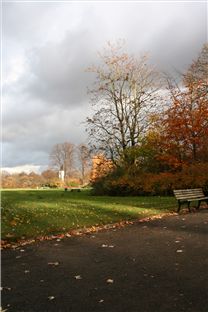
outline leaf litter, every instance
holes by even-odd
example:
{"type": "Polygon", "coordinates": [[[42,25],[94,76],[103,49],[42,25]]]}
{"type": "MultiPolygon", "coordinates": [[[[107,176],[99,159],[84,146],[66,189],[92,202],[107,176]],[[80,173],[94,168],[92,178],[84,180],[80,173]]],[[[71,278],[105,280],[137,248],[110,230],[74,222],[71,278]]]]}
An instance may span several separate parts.
{"type": "MultiPolygon", "coordinates": [[[[142,218],[144,219],[138,219],[131,221],[126,220],[111,224],[101,225],[92,226],[88,228],[84,228],[80,229],[72,230],[66,233],[64,233],[53,235],[52,234],[41,236],[31,239],[19,239],[18,241],[14,242],[9,242],[5,240],[1,240],[1,249],[10,248],[14,248],[14,249],[20,246],[24,246],[30,244],[40,241],[44,241],[56,239],[59,243],[62,239],[67,237],[69,238],[73,236],[80,236],[93,233],[98,232],[102,230],[112,229],[114,232],[118,228],[122,228],[126,226],[127,225],[132,225],[136,223],[144,223],[153,220],[157,219],[161,219],[162,217],[167,216],[178,215],[175,213],[170,212],[172,213],[163,213],[158,215],[142,218]]],[[[110,247],[108,248],[112,248],[114,247],[110,247]]],[[[114,245],[109,245],[112,246],[114,245]]]]}

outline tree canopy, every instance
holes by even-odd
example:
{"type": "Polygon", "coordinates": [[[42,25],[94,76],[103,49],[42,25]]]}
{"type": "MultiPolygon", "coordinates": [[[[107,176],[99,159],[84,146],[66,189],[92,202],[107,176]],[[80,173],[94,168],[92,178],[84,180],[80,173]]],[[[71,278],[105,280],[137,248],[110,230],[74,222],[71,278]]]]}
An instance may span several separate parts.
{"type": "Polygon", "coordinates": [[[131,147],[137,146],[148,125],[147,122],[148,120],[147,115],[157,103],[159,86],[159,79],[158,74],[154,68],[149,64],[147,54],[137,58],[130,55],[124,51],[124,46],[119,44],[115,45],[108,43],[107,47],[103,52],[99,54],[101,62],[99,66],[93,66],[88,70],[96,74],[96,78],[94,88],[90,91],[92,96],[92,101],[95,112],[93,116],[87,119],[87,129],[92,143],[95,143],[96,148],[115,161],[122,158],[124,161],[128,157],[125,152],[131,147]]]}

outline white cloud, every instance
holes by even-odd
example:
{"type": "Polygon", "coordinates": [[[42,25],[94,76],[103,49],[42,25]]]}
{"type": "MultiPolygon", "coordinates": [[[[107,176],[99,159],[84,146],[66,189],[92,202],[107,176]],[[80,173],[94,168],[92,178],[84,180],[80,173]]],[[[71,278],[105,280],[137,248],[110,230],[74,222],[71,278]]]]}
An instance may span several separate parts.
{"type": "Polygon", "coordinates": [[[9,173],[10,174],[19,173],[24,172],[28,174],[32,172],[40,174],[43,171],[47,169],[47,167],[45,166],[31,165],[30,163],[29,165],[25,164],[25,165],[13,167],[3,167],[1,170],[1,171],[5,171],[9,173]]]}

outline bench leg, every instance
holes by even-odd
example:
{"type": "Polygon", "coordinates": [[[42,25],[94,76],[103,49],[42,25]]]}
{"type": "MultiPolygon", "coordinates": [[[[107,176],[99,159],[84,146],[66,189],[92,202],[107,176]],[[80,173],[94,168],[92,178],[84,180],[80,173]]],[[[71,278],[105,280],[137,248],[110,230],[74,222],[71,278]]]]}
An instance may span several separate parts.
{"type": "Polygon", "coordinates": [[[188,209],[190,213],[191,211],[190,206],[190,202],[188,202],[188,209]]]}
{"type": "Polygon", "coordinates": [[[181,204],[179,200],[178,202],[178,206],[177,213],[179,213],[180,212],[181,204]]]}
{"type": "Polygon", "coordinates": [[[196,209],[199,210],[201,202],[199,199],[198,204],[196,209]]]}

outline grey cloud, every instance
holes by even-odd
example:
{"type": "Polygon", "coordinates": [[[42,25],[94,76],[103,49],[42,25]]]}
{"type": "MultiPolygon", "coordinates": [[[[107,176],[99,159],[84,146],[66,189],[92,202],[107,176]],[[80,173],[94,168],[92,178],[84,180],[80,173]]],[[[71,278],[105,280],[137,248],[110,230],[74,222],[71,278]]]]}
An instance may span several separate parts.
{"type": "Polygon", "coordinates": [[[205,6],[204,4],[196,6],[196,4],[191,4],[190,2],[188,11],[177,11],[176,17],[171,19],[163,29],[155,35],[149,50],[152,52],[153,59],[160,69],[164,71],[172,71],[177,70],[183,73],[187,68],[198,55],[203,45],[207,39],[207,28],[206,26],[207,22],[205,6]]]}
{"type": "Polygon", "coordinates": [[[13,2],[4,2],[3,5],[2,15],[3,19],[2,23],[3,25],[3,31],[4,35],[8,40],[11,39],[19,42],[22,44],[27,44],[28,40],[30,42],[36,40],[40,40],[40,38],[46,34],[47,30],[44,26],[48,20],[48,18],[53,11],[54,10],[54,6],[42,3],[38,4],[30,2],[21,3],[21,2],[11,3],[13,2]],[[42,34],[40,37],[40,30],[42,30],[42,34]]]}
{"type": "Polygon", "coordinates": [[[84,127],[80,122],[84,120],[89,113],[89,99],[87,95],[87,87],[93,83],[94,76],[84,72],[86,68],[97,61],[97,51],[102,49],[107,40],[126,39],[127,47],[130,53],[137,55],[144,51],[149,51],[153,62],[162,70],[171,70],[175,68],[179,70],[186,68],[197,55],[203,43],[207,40],[206,27],[206,12],[204,3],[195,4],[191,3],[120,3],[66,4],[59,5],[57,2],[53,4],[11,3],[4,4],[4,39],[5,47],[4,56],[6,64],[4,71],[13,70],[12,60],[20,56],[24,57],[23,71],[17,79],[6,84],[3,90],[3,100],[4,137],[3,150],[4,166],[13,166],[28,163],[47,165],[48,161],[48,154],[52,146],[57,143],[67,141],[74,143],[80,143],[86,139],[84,127]]]}
{"type": "Polygon", "coordinates": [[[6,136],[3,145],[3,154],[4,158],[3,165],[6,167],[11,166],[22,165],[27,163],[48,165],[49,154],[54,144],[67,141],[76,144],[83,142],[86,138],[84,134],[84,126],[78,121],[75,118],[78,113],[81,118],[85,118],[85,113],[78,109],[73,111],[62,111],[56,110],[53,112],[49,113],[41,118],[28,120],[21,123],[7,125],[5,128],[6,136]]]}
{"type": "Polygon", "coordinates": [[[129,6],[125,3],[120,9],[114,4],[111,12],[107,11],[106,6],[99,8],[95,11],[86,10],[79,27],[74,31],[69,31],[65,34],[65,38],[60,43],[48,43],[44,46],[38,49],[34,50],[34,55],[30,61],[33,79],[28,87],[29,92],[34,96],[39,97],[45,101],[59,105],[79,105],[88,100],[86,94],[86,87],[92,83],[93,77],[86,73],[85,70],[88,66],[95,61],[97,43],[100,34],[103,39],[103,46],[106,38],[105,32],[111,37],[113,33],[115,39],[126,35],[128,45],[130,33],[130,46],[133,53],[136,50],[149,50],[153,60],[157,63],[158,67],[163,71],[175,68],[182,71],[190,63],[201,47],[206,40],[206,18],[203,6],[196,7],[193,5],[189,5],[185,16],[183,11],[180,6],[174,8],[170,3],[170,7],[166,7],[166,16],[160,18],[164,23],[159,24],[158,16],[164,9],[161,4],[153,6],[148,5],[139,7],[139,5],[129,6]],[[96,24],[97,20],[96,11],[100,19],[100,24],[96,24]],[[155,28],[158,22],[159,31],[155,34],[155,28]],[[107,26],[105,18],[109,18],[107,26]],[[92,18],[89,20],[88,12],[92,18]],[[113,18],[116,11],[115,20],[113,18]],[[151,34],[148,38],[147,33],[151,34]],[[103,7],[103,16],[101,11],[103,7]],[[198,20],[203,16],[200,22],[198,20]]]}
{"type": "Polygon", "coordinates": [[[77,34],[67,34],[65,40],[58,44],[50,43],[40,49],[36,52],[35,57],[31,59],[31,70],[33,77],[28,88],[28,92],[34,96],[39,97],[45,101],[59,105],[74,105],[81,104],[86,99],[87,87],[89,80],[89,76],[84,70],[89,66],[89,62],[92,58],[93,53],[92,48],[88,46],[88,42],[89,38],[87,32],[80,32],[77,34]]]}

